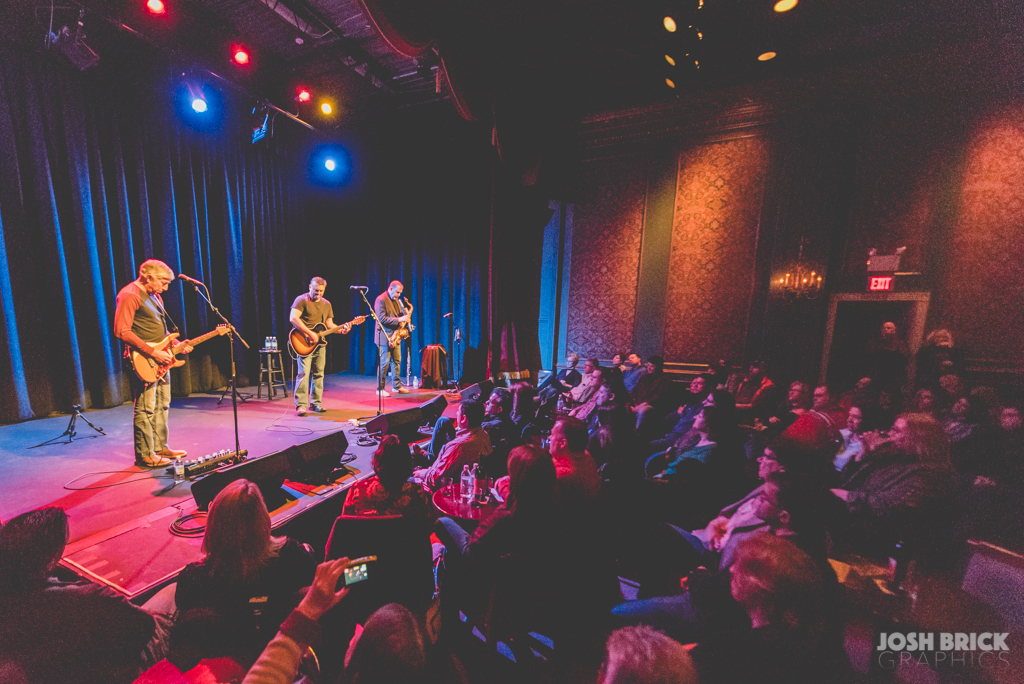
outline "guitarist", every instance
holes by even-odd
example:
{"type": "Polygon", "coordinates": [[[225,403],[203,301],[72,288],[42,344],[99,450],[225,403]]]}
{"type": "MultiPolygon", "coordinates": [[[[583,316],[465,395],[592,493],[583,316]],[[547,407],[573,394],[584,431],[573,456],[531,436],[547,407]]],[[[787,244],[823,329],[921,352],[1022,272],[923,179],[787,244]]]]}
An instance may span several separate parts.
{"type": "Polygon", "coordinates": [[[378,395],[386,397],[391,395],[384,389],[389,369],[394,365],[394,393],[409,393],[409,390],[401,386],[401,339],[395,337],[395,332],[410,322],[411,315],[406,312],[401,302],[401,296],[405,288],[399,280],[393,280],[387,290],[376,298],[374,305],[374,312],[385,332],[395,340],[392,346],[379,327],[375,329],[375,341],[379,348],[378,395]]]}
{"type": "MultiPolygon", "coordinates": [[[[153,345],[162,341],[168,334],[168,318],[160,295],[167,290],[174,277],[172,270],[162,261],[151,259],[141,263],[138,278],[123,288],[117,295],[114,322],[114,335],[128,346],[162,364],[168,364],[174,359],[168,351],[155,349],[153,345]]],[[[167,420],[170,401],[169,373],[154,383],[144,384],[133,371],[128,373],[134,403],[133,424],[135,459],[136,465],[145,468],[158,468],[168,466],[173,459],[186,456],[186,451],[170,449],[167,445],[167,420]]],[[[191,353],[192,346],[186,346],[181,353],[191,353]]]]}
{"type": "MultiPolygon", "coordinates": [[[[294,327],[305,335],[310,343],[315,345],[321,336],[310,328],[322,323],[331,331],[335,328],[332,304],[323,297],[326,287],[326,280],[320,277],[313,277],[310,282],[308,293],[298,296],[291,306],[289,320],[294,327]]],[[[318,414],[326,410],[321,405],[326,354],[326,347],[320,346],[311,353],[298,359],[298,369],[295,382],[294,395],[297,416],[305,416],[308,410],[318,414]],[[312,381],[312,392],[310,392],[310,377],[312,381]]],[[[346,323],[340,326],[339,332],[346,335],[351,329],[351,323],[346,323]]]]}

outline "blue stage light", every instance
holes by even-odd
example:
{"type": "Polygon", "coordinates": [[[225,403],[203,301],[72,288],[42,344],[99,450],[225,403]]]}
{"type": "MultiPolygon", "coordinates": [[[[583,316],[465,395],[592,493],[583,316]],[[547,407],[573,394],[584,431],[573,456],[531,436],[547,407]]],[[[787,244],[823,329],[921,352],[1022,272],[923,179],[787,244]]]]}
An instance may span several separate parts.
{"type": "Polygon", "coordinates": [[[191,104],[193,110],[198,113],[203,113],[207,111],[207,103],[203,99],[199,98],[194,98],[191,104]]]}
{"type": "Polygon", "coordinates": [[[334,160],[330,158],[326,159],[324,164],[326,169],[329,171],[334,171],[336,167],[336,164],[334,160]]]}

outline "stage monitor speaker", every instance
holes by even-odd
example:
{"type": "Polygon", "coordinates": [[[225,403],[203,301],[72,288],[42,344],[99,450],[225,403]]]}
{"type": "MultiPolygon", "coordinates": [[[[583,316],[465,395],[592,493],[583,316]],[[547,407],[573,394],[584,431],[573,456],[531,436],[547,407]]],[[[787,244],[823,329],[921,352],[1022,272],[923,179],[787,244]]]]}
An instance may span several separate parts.
{"type": "Polygon", "coordinates": [[[365,427],[368,433],[408,435],[415,433],[418,427],[424,423],[423,413],[420,407],[414,407],[377,416],[368,422],[365,427]]]}
{"type": "Polygon", "coordinates": [[[268,509],[272,510],[283,502],[284,494],[281,486],[292,470],[291,460],[293,455],[288,452],[298,448],[293,446],[286,450],[270,454],[262,457],[246,460],[236,465],[213,472],[192,484],[191,492],[199,509],[206,510],[210,502],[228,485],[235,480],[246,479],[256,484],[259,488],[266,502],[268,509]]]}
{"type": "Polygon", "coordinates": [[[446,398],[443,394],[439,394],[431,400],[420,405],[419,409],[421,410],[424,422],[432,425],[443,413],[447,407],[448,403],[446,398]]]}
{"type": "Polygon", "coordinates": [[[314,440],[297,445],[288,450],[291,467],[291,479],[304,480],[311,478],[318,478],[331,473],[339,466],[341,459],[348,447],[348,441],[344,431],[340,430],[314,440]]]}
{"type": "Polygon", "coordinates": [[[494,388],[494,382],[486,380],[461,390],[460,394],[463,401],[471,400],[475,397],[482,397],[486,399],[494,388]]]}

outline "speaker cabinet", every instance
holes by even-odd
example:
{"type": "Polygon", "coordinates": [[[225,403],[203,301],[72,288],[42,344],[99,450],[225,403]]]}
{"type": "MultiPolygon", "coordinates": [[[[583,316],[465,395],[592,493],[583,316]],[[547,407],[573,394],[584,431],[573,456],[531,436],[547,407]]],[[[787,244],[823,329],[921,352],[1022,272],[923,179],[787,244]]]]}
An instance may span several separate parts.
{"type": "Polygon", "coordinates": [[[292,472],[291,479],[300,480],[319,478],[331,473],[339,466],[341,459],[348,447],[348,441],[344,431],[340,430],[288,449],[290,463],[292,472]]]}
{"type": "Polygon", "coordinates": [[[246,460],[238,464],[213,472],[192,484],[191,493],[199,509],[206,510],[211,502],[227,485],[236,480],[247,479],[258,486],[267,504],[268,508],[272,510],[283,502],[284,494],[281,486],[292,470],[290,451],[298,448],[293,446],[288,449],[257,458],[246,460]]]}
{"type": "Polygon", "coordinates": [[[427,423],[432,425],[444,412],[448,405],[447,399],[442,393],[427,402],[421,404],[419,408],[422,412],[423,422],[427,423]]]}
{"type": "Polygon", "coordinates": [[[463,401],[472,400],[476,397],[482,397],[486,399],[494,388],[494,383],[488,380],[473,385],[460,391],[460,394],[463,401]]]}
{"type": "Polygon", "coordinates": [[[424,423],[423,413],[421,407],[415,407],[381,415],[374,418],[366,424],[367,433],[396,434],[403,436],[407,436],[415,433],[418,427],[424,423]]]}

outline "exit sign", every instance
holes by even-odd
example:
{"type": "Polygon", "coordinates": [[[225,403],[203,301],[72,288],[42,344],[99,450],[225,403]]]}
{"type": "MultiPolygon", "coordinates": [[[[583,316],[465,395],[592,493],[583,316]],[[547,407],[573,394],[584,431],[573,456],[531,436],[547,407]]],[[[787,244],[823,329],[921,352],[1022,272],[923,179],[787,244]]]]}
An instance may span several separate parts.
{"type": "Polygon", "coordinates": [[[890,291],[892,288],[892,284],[894,279],[893,276],[869,276],[869,282],[868,291],[890,291]]]}

